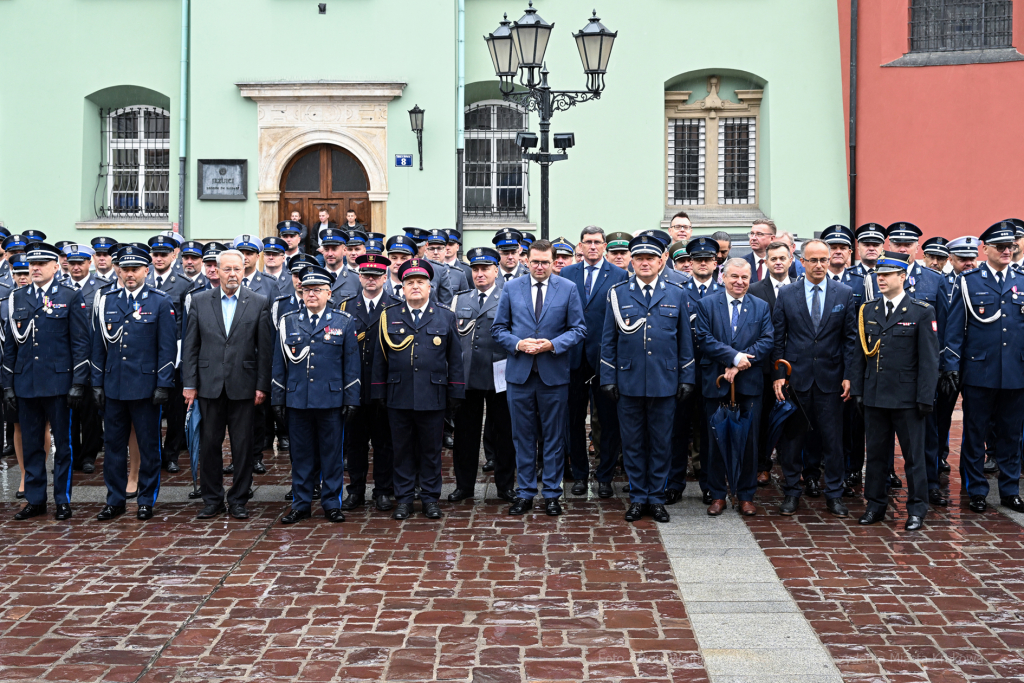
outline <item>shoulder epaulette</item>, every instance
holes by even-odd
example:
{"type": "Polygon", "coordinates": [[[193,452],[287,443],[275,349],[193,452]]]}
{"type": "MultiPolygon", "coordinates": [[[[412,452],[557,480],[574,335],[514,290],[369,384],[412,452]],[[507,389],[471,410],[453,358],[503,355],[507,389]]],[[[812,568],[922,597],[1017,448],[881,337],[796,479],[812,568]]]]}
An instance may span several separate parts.
{"type": "Polygon", "coordinates": [[[622,285],[628,284],[631,278],[627,278],[611,285],[609,289],[618,287],[622,285]]]}
{"type": "Polygon", "coordinates": [[[912,303],[916,304],[924,308],[930,308],[931,306],[928,302],[916,299],[910,298],[911,303],[912,303]]]}
{"type": "Polygon", "coordinates": [[[293,295],[291,294],[288,294],[277,297],[274,302],[281,301],[287,299],[288,299],[293,295]]]}
{"type": "Polygon", "coordinates": [[[680,289],[685,289],[685,282],[676,282],[674,281],[666,280],[666,283],[669,284],[673,285],[680,289]]]}
{"type": "Polygon", "coordinates": [[[458,296],[464,294],[470,293],[476,290],[473,289],[475,288],[469,288],[455,293],[455,296],[458,296]]]}
{"type": "Polygon", "coordinates": [[[289,311],[283,314],[280,319],[282,321],[286,318],[293,315],[294,314],[301,312],[300,309],[294,309],[296,310],[289,311]]]}
{"type": "Polygon", "coordinates": [[[433,306],[441,310],[451,312],[451,308],[448,305],[438,302],[434,304],[433,305],[433,306]]]}
{"type": "Polygon", "coordinates": [[[165,298],[170,298],[170,296],[167,292],[154,288],[156,287],[151,287],[148,291],[151,293],[156,294],[165,298]]]}
{"type": "Polygon", "coordinates": [[[339,310],[336,312],[343,316],[348,318],[352,318],[353,316],[349,313],[343,310],[339,310]]]}
{"type": "Polygon", "coordinates": [[[979,271],[980,267],[979,266],[975,266],[975,267],[968,270],[965,270],[960,273],[961,276],[965,276],[979,271]]]}
{"type": "Polygon", "coordinates": [[[67,285],[65,280],[61,280],[56,282],[58,285],[73,292],[79,291],[80,290],[76,290],[68,284],[67,285]]]}
{"type": "Polygon", "coordinates": [[[388,310],[397,306],[406,304],[404,300],[403,300],[395,302],[389,305],[385,305],[381,310],[388,310]]]}

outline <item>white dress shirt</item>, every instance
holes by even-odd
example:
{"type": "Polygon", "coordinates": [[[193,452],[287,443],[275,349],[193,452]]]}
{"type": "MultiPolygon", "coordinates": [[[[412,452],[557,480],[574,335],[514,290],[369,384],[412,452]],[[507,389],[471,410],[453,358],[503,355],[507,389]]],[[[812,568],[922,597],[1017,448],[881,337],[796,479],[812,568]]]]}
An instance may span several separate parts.
{"type": "Polygon", "coordinates": [[[887,304],[891,301],[893,305],[893,312],[895,313],[899,308],[902,301],[906,295],[905,290],[901,291],[899,295],[891,299],[883,295],[883,313],[885,312],[885,308],[887,308],[887,304]]]}
{"type": "Polygon", "coordinates": [[[791,281],[789,277],[787,272],[784,279],[780,281],[775,279],[774,277],[769,276],[771,280],[772,285],[775,291],[776,298],[778,297],[779,291],[781,287],[791,284],[791,281]]]}
{"type": "MultiPolygon", "coordinates": [[[[538,287],[536,285],[540,282],[531,275],[530,277],[531,281],[531,298],[535,311],[536,309],[538,287]]],[[[546,304],[547,300],[547,293],[548,285],[550,281],[550,277],[541,284],[540,289],[544,296],[542,305],[546,304]]]]}
{"type": "MultiPolygon", "coordinates": [[[[740,303],[739,309],[742,316],[743,301],[744,302],[743,298],[737,299],[727,292],[726,293],[729,325],[731,329],[731,322],[733,307],[732,301],[739,301],[740,303]]],[[[746,359],[746,355],[742,352],[738,352],[734,359],[733,365],[738,366],[742,360],[746,359]]]]}
{"type": "Polygon", "coordinates": [[[372,302],[375,311],[383,295],[383,287],[374,299],[369,299],[364,296],[363,295],[364,307],[365,305],[368,311],[372,302]]]}

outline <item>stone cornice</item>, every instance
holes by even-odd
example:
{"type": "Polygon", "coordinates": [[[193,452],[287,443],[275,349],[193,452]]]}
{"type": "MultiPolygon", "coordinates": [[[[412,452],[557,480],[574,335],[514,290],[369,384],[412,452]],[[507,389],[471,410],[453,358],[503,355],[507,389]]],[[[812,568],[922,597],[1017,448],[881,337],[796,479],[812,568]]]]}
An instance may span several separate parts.
{"type": "Polygon", "coordinates": [[[324,102],[353,100],[368,101],[388,101],[401,96],[407,84],[403,82],[365,81],[335,81],[331,80],[301,81],[245,81],[236,83],[241,95],[259,102],[282,100],[313,100],[324,102]]]}

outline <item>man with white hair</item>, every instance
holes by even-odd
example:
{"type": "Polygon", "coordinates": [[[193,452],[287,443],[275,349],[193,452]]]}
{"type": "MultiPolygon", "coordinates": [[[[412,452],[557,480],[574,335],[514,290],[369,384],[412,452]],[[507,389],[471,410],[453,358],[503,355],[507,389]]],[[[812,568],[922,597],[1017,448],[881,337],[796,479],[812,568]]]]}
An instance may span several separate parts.
{"type": "Polygon", "coordinates": [[[246,506],[252,481],[252,442],[255,407],[264,402],[270,392],[273,332],[269,299],[241,285],[244,272],[244,258],[241,252],[230,248],[217,255],[218,287],[193,295],[182,350],[183,395],[188,406],[198,398],[201,412],[201,488],[205,506],[197,517],[201,519],[211,518],[225,512],[221,447],[226,427],[230,433],[234,478],[227,497],[231,516],[240,520],[248,517],[246,506]]]}

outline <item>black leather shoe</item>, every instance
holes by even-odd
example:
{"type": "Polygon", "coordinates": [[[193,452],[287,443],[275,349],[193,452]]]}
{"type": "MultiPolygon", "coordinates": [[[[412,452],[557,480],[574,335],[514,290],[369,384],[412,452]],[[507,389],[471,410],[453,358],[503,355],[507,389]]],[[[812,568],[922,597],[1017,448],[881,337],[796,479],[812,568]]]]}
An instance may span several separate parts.
{"type": "Polygon", "coordinates": [[[291,501],[294,499],[294,495],[293,490],[294,489],[290,488],[284,497],[286,501],[291,501]]]}
{"type": "Polygon", "coordinates": [[[626,511],[624,519],[628,522],[635,522],[640,520],[643,515],[643,505],[640,503],[631,503],[626,511]]]}
{"type": "Polygon", "coordinates": [[[903,484],[899,477],[893,472],[888,475],[888,480],[887,484],[889,488],[902,488],[903,484]]]}
{"type": "Polygon", "coordinates": [[[134,490],[136,491],[126,491],[126,499],[133,499],[137,498],[138,494],[138,489],[134,490]]]}
{"type": "Polygon", "coordinates": [[[405,520],[412,514],[412,505],[408,503],[399,503],[392,514],[392,518],[398,520],[405,520]]]}
{"type": "Polygon", "coordinates": [[[225,466],[223,467],[222,472],[225,475],[234,473],[234,467],[233,463],[232,463],[225,466]]]}
{"type": "Polygon", "coordinates": [[[562,514],[562,509],[558,500],[559,499],[552,498],[545,501],[545,511],[548,516],[558,516],[562,514]]]}
{"type": "Polygon", "coordinates": [[[365,504],[365,496],[352,493],[349,493],[342,502],[341,507],[342,510],[352,510],[361,507],[365,504]]]}
{"type": "Polygon", "coordinates": [[[977,495],[970,497],[969,509],[978,513],[982,513],[986,511],[988,504],[985,496],[977,495]]]}
{"type": "Polygon", "coordinates": [[[294,524],[301,520],[310,518],[311,514],[309,510],[297,510],[293,508],[287,514],[282,517],[281,522],[283,524],[289,525],[294,524]]]}
{"type": "Polygon", "coordinates": [[[521,515],[532,509],[533,505],[533,498],[529,499],[516,497],[513,501],[508,511],[509,515],[521,515]]]}
{"type": "Polygon", "coordinates": [[[165,469],[168,473],[175,474],[180,472],[180,466],[175,462],[168,462],[165,469]]]}
{"type": "Polygon", "coordinates": [[[1024,500],[1022,500],[1020,496],[1013,496],[1011,497],[1002,497],[1000,500],[1001,505],[1020,513],[1024,513],[1024,500]]]}
{"type": "Polygon", "coordinates": [[[613,488],[611,482],[598,482],[598,496],[601,498],[608,498],[612,497],[614,493],[613,488]]]}
{"type": "Polygon", "coordinates": [[[256,474],[266,474],[267,470],[263,463],[262,458],[255,460],[253,467],[253,472],[256,474]]]}
{"type": "Polygon", "coordinates": [[[622,487],[621,492],[623,493],[627,493],[627,494],[631,492],[631,488],[629,484],[628,483],[622,487]]]}
{"type": "Polygon", "coordinates": [[[885,517],[885,510],[880,511],[867,511],[859,518],[858,523],[864,525],[874,524],[883,521],[885,517]]]}
{"type": "Polygon", "coordinates": [[[193,500],[202,498],[202,492],[194,489],[188,493],[188,499],[193,500]]]}
{"type": "Polygon", "coordinates": [[[337,508],[333,508],[329,510],[325,510],[325,518],[329,521],[333,523],[340,523],[345,521],[345,517],[341,509],[337,508]]]}
{"type": "Polygon", "coordinates": [[[482,472],[491,472],[495,469],[494,461],[490,459],[487,459],[482,467],[482,472]]]}
{"type": "Polygon", "coordinates": [[[571,493],[574,495],[586,495],[588,488],[588,481],[585,479],[575,480],[571,488],[571,493]]]}
{"type": "Polygon", "coordinates": [[[510,503],[514,502],[516,498],[516,493],[514,489],[509,489],[498,492],[498,497],[510,503]]]}
{"type": "Polygon", "coordinates": [[[941,459],[939,463],[939,469],[938,467],[940,473],[947,473],[951,472],[951,468],[946,459],[941,459]]]}
{"type": "Polygon", "coordinates": [[[438,502],[434,501],[429,502],[425,502],[422,504],[424,516],[429,519],[440,519],[442,515],[438,502]]]}
{"type": "Polygon", "coordinates": [[[453,492],[448,495],[448,500],[451,502],[456,502],[468,499],[472,499],[475,493],[471,490],[465,490],[457,487],[453,492]]]}
{"type": "Polygon", "coordinates": [[[923,521],[922,517],[914,515],[909,515],[904,527],[906,531],[916,531],[921,529],[923,525],[923,521]]]}
{"type": "Polygon", "coordinates": [[[249,514],[245,505],[239,504],[232,504],[229,510],[230,516],[236,519],[249,519],[249,514]]]}
{"type": "Polygon", "coordinates": [[[799,497],[786,495],[780,505],[779,511],[781,515],[788,516],[794,515],[797,511],[799,507],[799,497]]]}
{"type": "Polygon", "coordinates": [[[223,503],[217,503],[219,504],[207,505],[197,514],[197,519],[206,519],[213,518],[228,511],[223,503]]]}
{"type": "Polygon", "coordinates": [[[54,518],[59,521],[63,521],[69,519],[73,516],[72,507],[68,504],[57,504],[54,518]]]}
{"type": "Polygon", "coordinates": [[[998,464],[994,457],[988,457],[985,462],[983,466],[983,472],[986,474],[994,473],[998,471],[998,464]]]}
{"type": "Polygon", "coordinates": [[[278,450],[289,451],[290,449],[290,444],[289,437],[285,436],[286,437],[278,437],[278,450]]]}
{"type": "Polygon", "coordinates": [[[83,462],[82,469],[83,473],[90,474],[95,472],[95,462],[92,460],[86,460],[83,462]]]}
{"type": "Polygon", "coordinates": [[[813,479],[809,479],[805,485],[804,493],[809,497],[816,498],[821,495],[821,491],[818,481],[813,479]]]}
{"type": "Polygon", "coordinates": [[[661,523],[667,523],[671,520],[669,514],[663,505],[657,504],[651,504],[649,507],[649,513],[656,522],[661,523]]]}
{"type": "Polygon", "coordinates": [[[15,454],[15,449],[13,443],[10,443],[5,446],[3,450],[0,454],[0,457],[9,457],[15,454]]]}
{"type": "Polygon", "coordinates": [[[937,488],[929,490],[928,496],[929,504],[936,506],[948,506],[949,502],[947,498],[943,497],[942,492],[937,488]]]}
{"type": "Polygon", "coordinates": [[[42,515],[44,515],[47,511],[47,507],[45,504],[39,505],[34,505],[29,503],[14,515],[14,519],[19,521],[42,515]]]}
{"type": "Polygon", "coordinates": [[[842,491],[841,496],[845,498],[851,498],[856,497],[856,493],[852,487],[845,485],[842,491]]]}
{"type": "Polygon", "coordinates": [[[387,494],[382,494],[375,497],[374,502],[375,506],[378,511],[388,511],[392,509],[393,505],[392,497],[387,494]]]}
{"type": "Polygon", "coordinates": [[[96,519],[102,521],[107,521],[115,518],[125,513],[126,509],[125,505],[118,506],[104,505],[99,514],[97,514],[96,519]]]}
{"type": "Polygon", "coordinates": [[[702,501],[704,505],[709,505],[714,501],[713,494],[708,490],[702,492],[702,501]]]}
{"type": "Polygon", "coordinates": [[[849,473],[846,478],[846,486],[851,487],[859,486],[862,482],[862,475],[860,471],[849,473]]]}
{"type": "Polygon", "coordinates": [[[454,439],[452,434],[448,434],[446,433],[443,438],[443,447],[447,449],[453,449],[454,445],[454,439]]]}
{"type": "Polygon", "coordinates": [[[846,505],[842,502],[841,498],[830,498],[826,500],[826,506],[831,514],[837,517],[845,518],[849,516],[849,510],[846,505]]]}
{"type": "Polygon", "coordinates": [[[137,512],[137,519],[141,521],[145,521],[151,519],[153,516],[153,507],[149,505],[139,505],[137,512]]]}
{"type": "Polygon", "coordinates": [[[680,500],[682,496],[682,492],[678,490],[674,489],[667,489],[665,493],[666,505],[672,505],[676,503],[680,500]]]}
{"type": "Polygon", "coordinates": [[[18,499],[24,499],[25,497],[25,492],[23,491],[17,491],[15,495],[17,500],[18,499]]]}
{"type": "Polygon", "coordinates": [[[320,500],[322,496],[322,492],[320,483],[316,483],[313,489],[312,498],[316,500],[320,500]]]}

